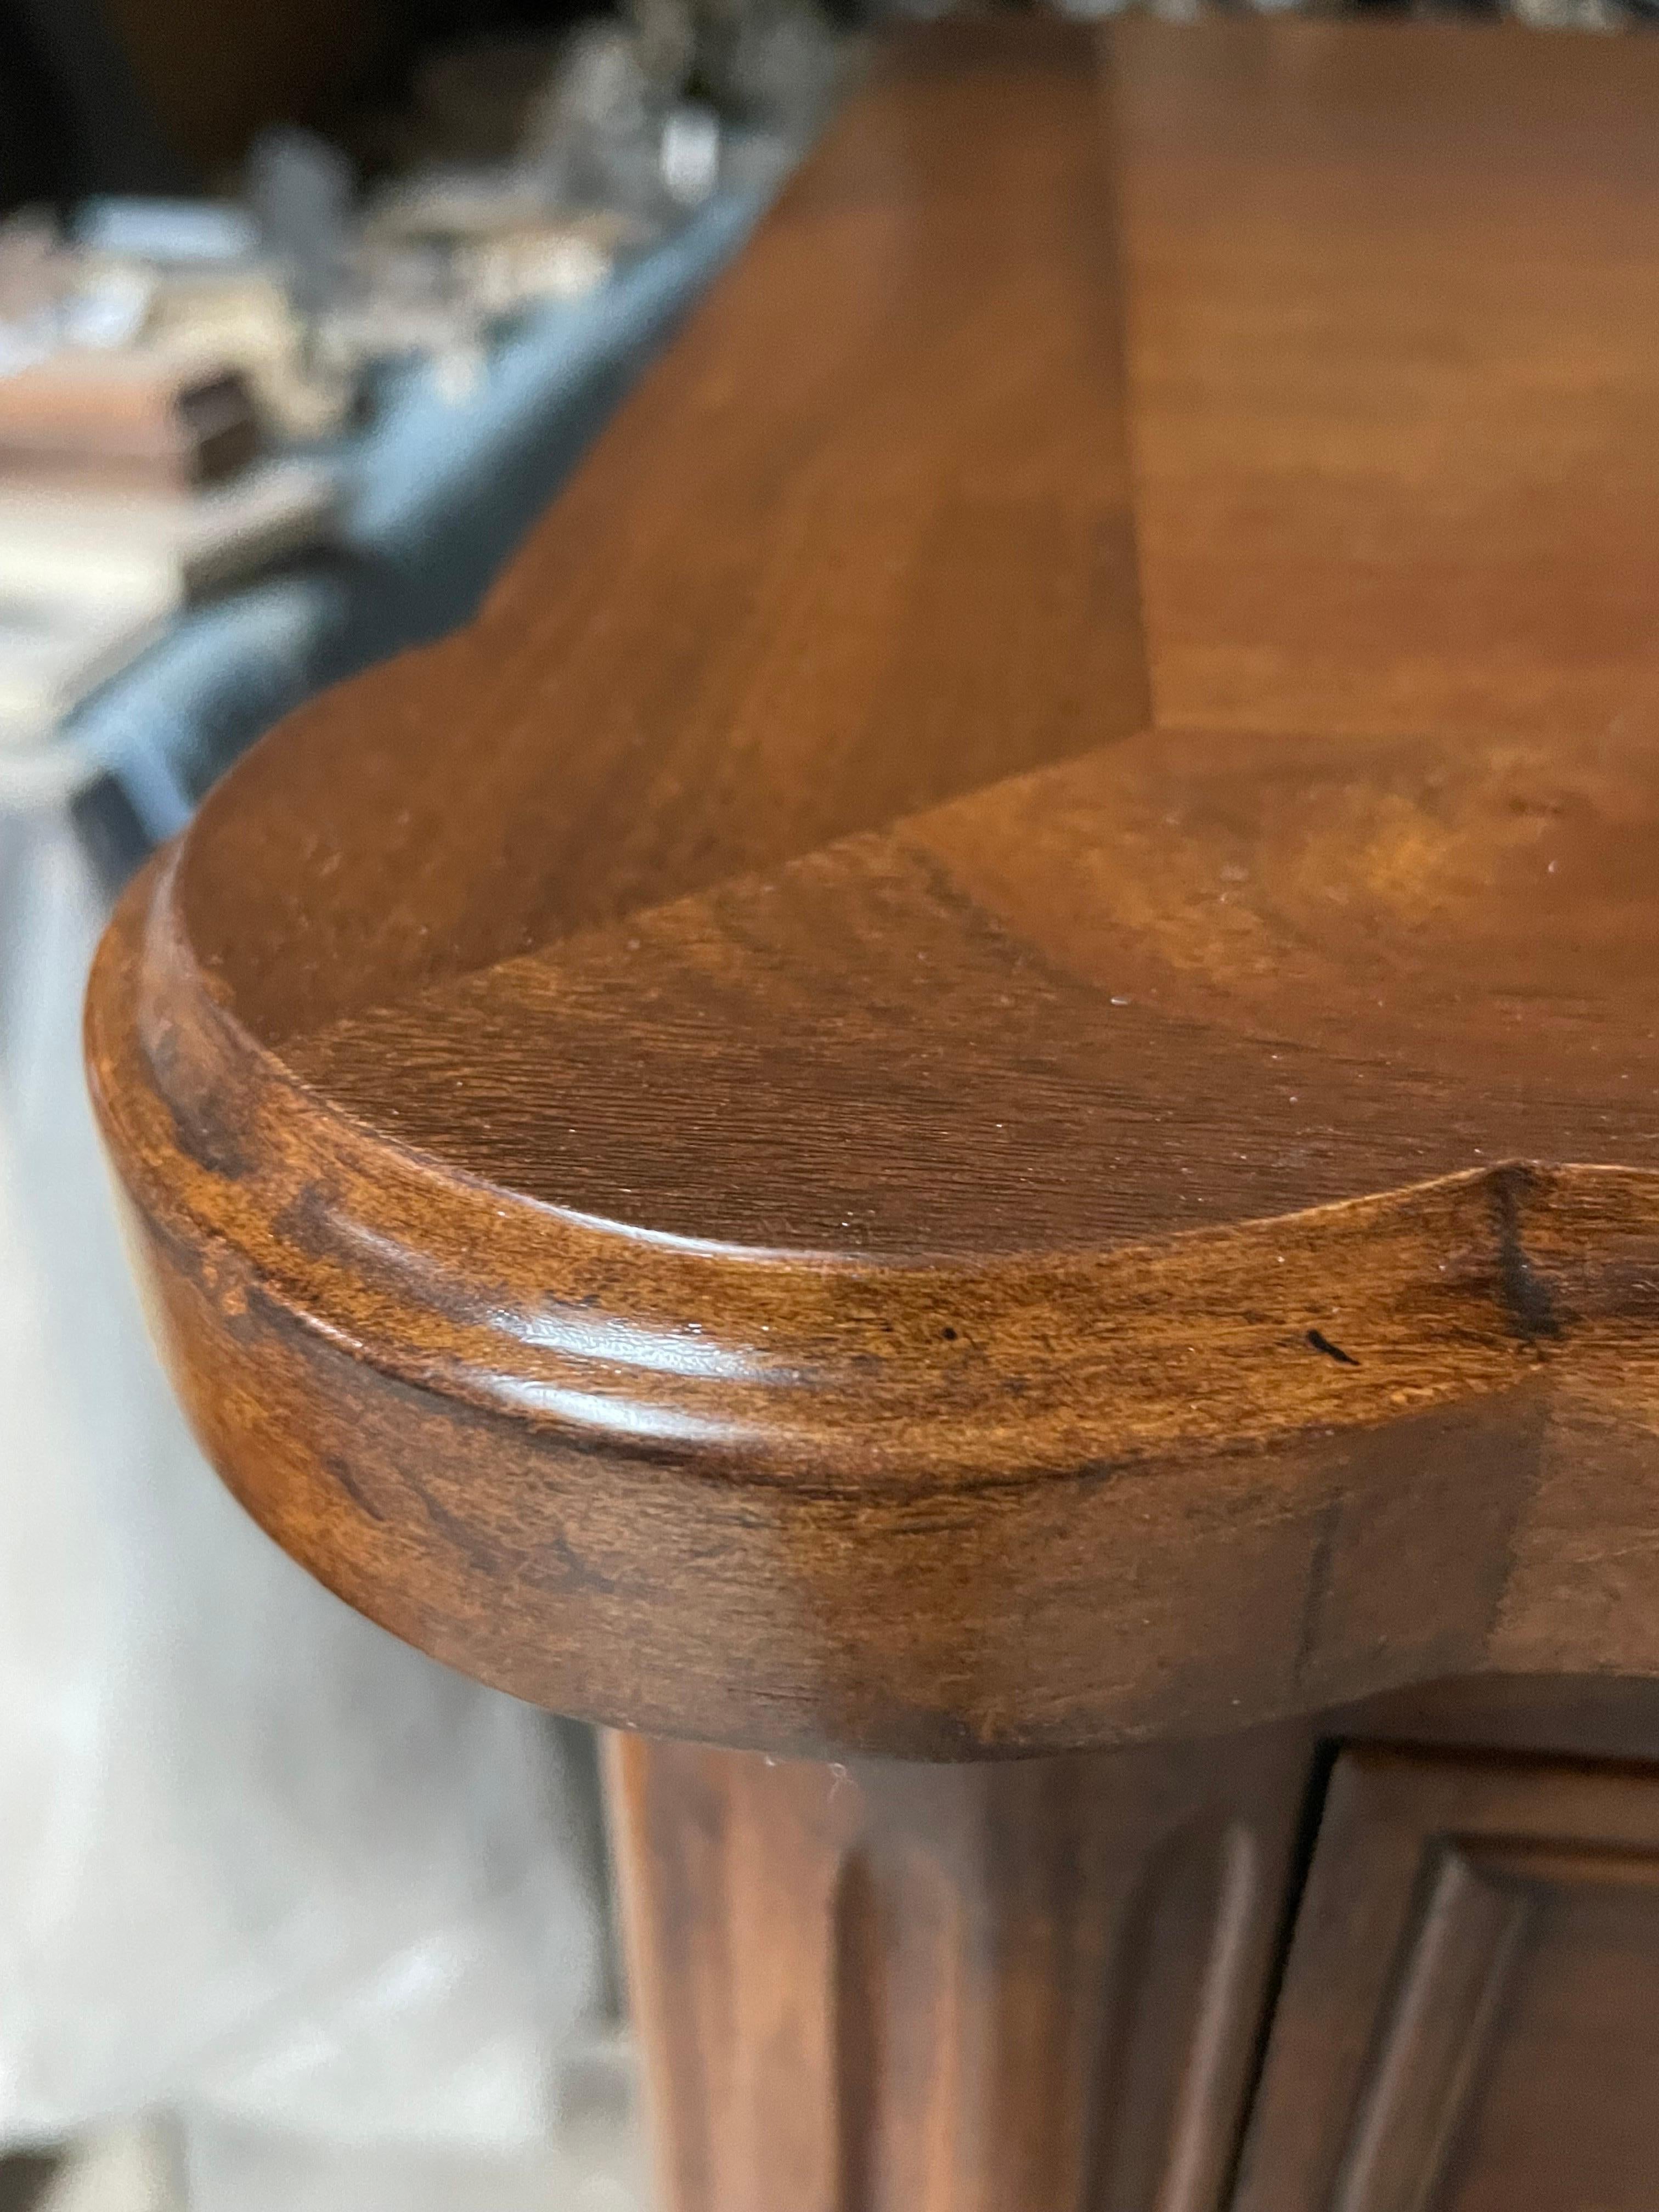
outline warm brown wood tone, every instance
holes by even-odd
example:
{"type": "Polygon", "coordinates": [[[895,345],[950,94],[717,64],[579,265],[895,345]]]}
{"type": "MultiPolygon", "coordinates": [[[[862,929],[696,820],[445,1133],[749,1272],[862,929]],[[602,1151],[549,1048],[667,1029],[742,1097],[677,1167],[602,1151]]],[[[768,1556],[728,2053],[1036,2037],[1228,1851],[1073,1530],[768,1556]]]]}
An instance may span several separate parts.
{"type": "Polygon", "coordinates": [[[254,458],[259,428],[251,394],[240,374],[209,363],[179,362],[141,353],[64,352],[46,362],[0,375],[0,485],[17,478],[106,489],[182,490],[233,473],[254,458]]]}
{"type": "MultiPolygon", "coordinates": [[[[620,425],[471,633],[322,700],[257,752],[129,902],[94,995],[94,1054],[113,1142],[161,1257],[156,1285],[179,1376],[216,1460],[280,1539],[392,1627],[531,1697],[618,1722],[787,1747],[1029,1748],[1269,1717],[1440,1673],[1659,1667],[1659,1612],[1623,1602],[1646,1515],[1659,1048],[1650,1017],[1659,823],[1641,726],[1370,736],[1161,730],[1146,737],[1112,331],[1106,144],[1085,42],[987,29],[915,49],[860,106],[620,425]],[[791,851],[965,785],[983,789],[791,862],[791,851]],[[1445,1531],[1445,1571],[1426,1577],[1400,1533],[1445,1531]],[[720,885],[605,926],[617,909],[719,877],[720,885]],[[1564,1601],[1561,1547],[1586,1554],[1564,1601]]],[[[1155,225],[1184,77],[1206,179],[1221,84],[1339,138],[1378,57],[1478,112],[1535,102],[1536,47],[1494,35],[1250,33],[1121,42],[1115,131],[1132,246],[1131,359],[1175,307],[1155,225]]],[[[1607,167],[1640,200],[1630,82],[1659,84],[1659,57],[1633,46],[1607,68],[1605,144],[1583,184],[1575,112],[1504,172],[1518,239],[1540,222],[1592,261],[1607,232],[1607,167]]],[[[1622,497],[1659,510],[1636,393],[1659,399],[1659,353],[1595,325],[1576,371],[1528,355],[1561,422],[1623,455],[1622,497]]],[[[1431,395],[1486,310],[1427,258],[1404,275],[1431,395]]],[[[1395,544],[1395,640],[1414,656],[1449,538],[1431,514],[1416,544],[1395,544]]],[[[1351,402],[1354,528],[1400,441],[1351,402]]],[[[1152,364],[1129,397],[1142,450],[1185,422],[1152,364]]],[[[1245,416],[1253,355],[1235,343],[1207,369],[1218,424],[1245,416]]],[[[1502,270],[1451,150],[1446,218],[1502,270]]],[[[1575,544],[1578,478],[1557,468],[1550,542],[1575,544]]],[[[1372,378],[1391,392],[1417,374],[1404,337],[1372,378]]],[[[1261,255],[1258,297],[1302,295],[1261,255]]],[[[1347,240],[1308,203],[1333,272],[1347,240]]]]}
{"type": "MultiPolygon", "coordinates": [[[[745,1749],[617,1751],[635,1968],[676,2212],[1219,2212],[1317,1736],[1659,1759],[1659,804],[1650,755],[1659,573],[1659,46],[1401,24],[1127,26],[1109,39],[1004,20],[902,40],[463,635],[319,699],[252,754],[125,900],[93,979],[88,1058],[161,1340],[210,1456],[276,1538],[354,1603],[441,1657],[564,1711],[745,1749]],[[1035,1765],[930,1772],[878,1763],[1017,1753],[1035,1765]]],[[[1629,2066],[1599,2069],[1598,2206],[1648,2202],[1650,2133],[1624,2104],[1653,2039],[1630,2008],[1654,1946],[1636,1863],[1656,1784],[1363,1755],[1341,1768],[1255,2124],[1251,2212],[1426,2212],[1439,2160],[1455,2211],[1580,2212],[1530,2084],[1621,2035],[1629,2066]],[[1356,1948],[1340,1923],[1354,1897],[1382,1935],[1356,1948]]]]}
{"type": "Polygon", "coordinates": [[[1603,1677],[1590,1682],[1571,1677],[1534,1676],[1449,1680],[1383,1695],[1322,1716],[1332,1739],[1455,1750],[1501,1750],[1659,1765],[1659,1681],[1651,1679],[1603,1677]]]}
{"type": "Polygon", "coordinates": [[[1572,39],[1540,51],[1520,37],[1309,23],[1274,44],[1240,22],[1189,42],[1142,37],[1118,80],[1139,494],[1136,508],[1157,713],[1161,720],[1243,731],[1516,738],[1643,731],[1659,702],[1659,646],[1650,617],[1656,559],[1651,529],[1659,474],[1651,429],[1659,372],[1645,336],[1659,321],[1659,269],[1651,228],[1659,180],[1652,123],[1659,83],[1651,54],[1572,39]]]}
{"type": "Polygon", "coordinates": [[[1230,2178],[1310,1769],[1307,1730],[1238,1735],[1222,1747],[943,1768],[872,1761],[829,1768],[627,1737],[611,1739],[636,2014],[657,2088],[664,2203],[684,2212],[1212,2212],[1230,2178]]]}
{"type": "Polygon", "coordinates": [[[131,55],[136,72],[176,144],[210,177],[240,161],[254,133],[267,125],[312,121],[390,53],[399,9],[383,0],[101,0],[104,9],[131,55]]]}
{"type": "Polygon", "coordinates": [[[1373,1751],[1344,1756],[1333,1779],[1268,2055],[1237,2212],[1648,2212],[1659,2169],[1659,1771],[1448,1760],[1373,1751]]]}
{"type": "Polygon", "coordinates": [[[183,926],[258,1042],[281,1048],[335,1020],[822,843],[1142,726],[1148,711],[1135,597],[1099,97],[1088,43],[1074,33],[1014,39],[988,25],[905,49],[849,113],[655,374],[647,379],[466,632],[331,691],[294,715],[208,804],[179,896],[183,926]]]}

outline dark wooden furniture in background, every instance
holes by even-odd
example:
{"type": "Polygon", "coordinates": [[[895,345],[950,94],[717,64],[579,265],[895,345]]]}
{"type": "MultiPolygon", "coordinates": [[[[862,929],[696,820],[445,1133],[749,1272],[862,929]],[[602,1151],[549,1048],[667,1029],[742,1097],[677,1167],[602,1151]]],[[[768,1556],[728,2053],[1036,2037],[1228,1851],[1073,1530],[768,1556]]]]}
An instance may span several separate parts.
{"type": "Polygon", "coordinates": [[[240,165],[253,135],[267,125],[308,122],[343,89],[362,82],[398,50],[397,27],[409,0],[102,0],[103,9],[173,145],[208,179],[240,165]]]}
{"type": "Polygon", "coordinates": [[[902,40],[465,633],[326,696],[267,739],[126,896],[93,978],[88,1055],[161,1345],[210,1457],[275,1538],[365,1612],[455,1666],[608,1727],[634,1984],[671,2212],[1634,2212],[1659,2196],[1659,47],[1425,26],[1133,26],[1110,39],[1005,21],[902,40]]]}

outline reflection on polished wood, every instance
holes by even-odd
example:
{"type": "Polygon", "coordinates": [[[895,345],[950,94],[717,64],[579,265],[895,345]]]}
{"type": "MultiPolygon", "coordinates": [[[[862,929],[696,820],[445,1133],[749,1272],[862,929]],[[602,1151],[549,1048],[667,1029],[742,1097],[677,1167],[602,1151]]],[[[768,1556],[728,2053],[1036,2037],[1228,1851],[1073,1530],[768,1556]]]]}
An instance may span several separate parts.
{"type": "MultiPolygon", "coordinates": [[[[1316,1899],[1367,1883],[1364,1838],[1319,1817],[1323,1741],[1390,1728],[1389,1700],[1437,1683],[1437,1741],[1659,1759],[1659,1723],[1612,1682],[1659,1677],[1659,800],[1651,766],[1659,669],[1659,49],[1443,25],[1220,23],[1194,32],[976,22],[901,39],[463,634],[328,694],[272,733],[128,893],[93,978],[88,1059],[162,1346],[210,1457],[275,1537],[356,1605],[443,1659],[556,1709],[726,1752],[630,1741],[614,1753],[636,1981],[676,2211],[1214,2212],[1227,2190],[1309,1822],[1316,1899]]],[[[1589,2064],[1581,1959],[1614,1924],[1586,1907],[1512,2050],[1523,2087],[1420,2127],[1403,2166],[1323,2168],[1297,2203],[1404,2212],[1442,2172],[1503,2173],[1516,2212],[1562,2211],[1514,2150],[1527,2067],[1589,2064]]],[[[1382,1999],[1298,1923],[1252,2142],[1277,2212],[1285,2100],[1343,2143],[1358,2077],[1280,2063],[1313,1972],[1361,2041],[1382,1999]]]]}

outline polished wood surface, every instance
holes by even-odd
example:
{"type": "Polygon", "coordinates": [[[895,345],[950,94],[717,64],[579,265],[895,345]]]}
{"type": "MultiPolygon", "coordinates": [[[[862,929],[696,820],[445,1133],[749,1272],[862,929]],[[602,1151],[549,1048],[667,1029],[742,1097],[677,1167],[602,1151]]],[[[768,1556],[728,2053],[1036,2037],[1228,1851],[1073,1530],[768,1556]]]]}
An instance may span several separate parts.
{"type": "Polygon", "coordinates": [[[902,40],[465,634],[318,701],[262,744],[128,896],[94,978],[93,1078],[174,1371],[212,1457],[276,1536],[358,1606],[452,1662],[551,1705],[627,1725],[771,1748],[959,1756],[1243,1725],[1449,1674],[1659,1671],[1651,1563],[1659,1056],[1652,1012],[1658,839],[1635,614],[1659,563],[1658,362],[1641,306],[1659,280],[1658,51],[1443,27],[1244,24],[1113,36],[1005,22],[902,40]]]}
{"type": "Polygon", "coordinates": [[[1659,1771],[1451,1760],[1369,1750],[1344,1756],[1331,1785],[1268,2053],[1235,2212],[1641,2212],[1653,2203],[1659,2156],[1659,2018],[1652,1997],[1659,1957],[1659,1771]]]}
{"type": "Polygon", "coordinates": [[[329,692],[291,716],[204,807],[175,890],[180,926],[252,1036],[283,1052],[333,1023],[653,905],[1140,727],[1149,710],[1135,599],[1106,150],[1090,44],[1077,33],[1022,36],[990,24],[899,44],[656,371],[645,380],[465,631],[329,692]]]}
{"type": "Polygon", "coordinates": [[[1650,758],[1659,553],[1659,46],[1421,24],[1124,24],[1109,36],[1004,19],[902,37],[465,631],[322,698],[271,734],[129,892],[99,956],[88,1010],[91,1077],[161,1344],[209,1455],[276,1539],[358,1607],[453,1665],[617,1730],[611,1770],[634,1990],[671,2212],[1222,2212],[1241,2173],[1240,2212],[1628,2212],[1652,2199],[1651,1864],[1659,1793],[1659,811],[1650,758]]]}
{"type": "Polygon", "coordinates": [[[611,1740],[635,2017],[654,2088],[662,2203],[685,2212],[1213,2212],[1229,2185],[1313,1768],[1311,1731],[1295,1725],[1209,1746],[952,1767],[866,1761],[830,1767],[622,1736],[611,1740]]]}
{"type": "Polygon", "coordinates": [[[1267,41],[1243,21],[1187,41],[1143,36],[1117,79],[1137,473],[1137,533],[1157,718],[1234,731],[1477,738],[1643,734],[1659,703],[1659,647],[1651,621],[1659,468],[1651,429],[1659,374],[1649,335],[1659,320],[1655,57],[1630,46],[1572,38],[1547,45],[1470,28],[1307,23],[1267,41]]]}

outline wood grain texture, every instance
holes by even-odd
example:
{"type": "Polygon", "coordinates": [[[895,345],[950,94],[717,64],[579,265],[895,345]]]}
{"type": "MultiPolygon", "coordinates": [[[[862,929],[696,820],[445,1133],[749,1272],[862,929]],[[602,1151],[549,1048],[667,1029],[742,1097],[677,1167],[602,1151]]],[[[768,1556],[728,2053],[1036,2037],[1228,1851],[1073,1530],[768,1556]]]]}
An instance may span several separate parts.
{"type": "Polygon", "coordinates": [[[949,794],[1131,732],[1146,720],[1101,97],[1088,40],[1072,31],[984,23],[901,42],[673,347],[630,398],[465,632],[339,687],[298,711],[204,808],[178,896],[191,945],[259,1041],[278,1046],[348,1014],[920,808],[949,794]]]}
{"type": "Polygon", "coordinates": [[[1659,55],[1574,39],[1543,49],[1472,26],[1308,23],[1267,40],[1241,21],[1186,41],[1141,32],[1118,74],[1138,514],[1155,705],[1161,721],[1332,736],[1649,733],[1659,703],[1659,647],[1650,614],[1659,570],[1652,528],[1659,475],[1650,428],[1659,400],[1659,361],[1647,338],[1659,318],[1659,265],[1651,252],[1659,171],[1651,119],[1659,90],[1659,55]]]}
{"type": "Polygon", "coordinates": [[[1651,1992],[1659,1954],[1659,1771],[1459,1760],[1368,1751],[1346,1755],[1334,1776],[1246,2152],[1238,2212],[1561,2212],[1566,2206],[1629,2212],[1651,2204],[1659,2153],[1659,2048],[1651,1992]]]}
{"type": "Polygon", "coordinates": [[[662,2203],[680,2212],[1220,2212],[1231,2174],[1310,1765],[1308,1731],[1295,1727],[1197,1748],[943,1768],[866,1762],[831,1768],[618,1736],[610,1745],[635,2018],[654,2085],[662,2203]]]}
{"type": "Polygon", "coordinates": [[[1659,270],[1642,105],[1659,50],[1417,26],[1237,25],[1113,36],[1008,22],[951,27],[902,40],[516,562],[472,629],[322,699],[268,738],[129,895],[101,953],[88,1009],[92,1078],[173,1371],[215,1463],[276,1538],[363,1610],[448,1661],[554,1707],[634,1728],[781,1751],[972,1757],[1243,1726],[1451,1677],[1659,1674],[1656,802],[1636,606],[1659,543],[1654,361],[1639,308],[1659,270]]]}

